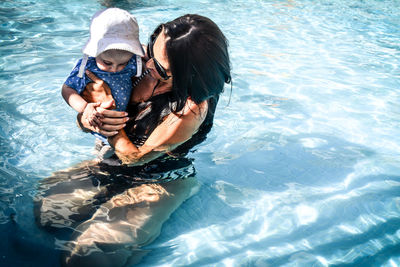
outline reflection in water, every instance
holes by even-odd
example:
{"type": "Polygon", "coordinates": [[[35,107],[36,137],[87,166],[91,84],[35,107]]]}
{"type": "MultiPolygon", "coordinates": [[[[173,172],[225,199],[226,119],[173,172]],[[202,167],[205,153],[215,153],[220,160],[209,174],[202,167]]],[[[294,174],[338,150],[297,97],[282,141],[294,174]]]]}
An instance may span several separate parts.
{"type": "MultiPolygon", "coordinates": [[[[221,26],[229,39],[234,79],[231,103],[227,106],[230,87],[226,89],[216,113],[215,126],[210,138],[191,156],[196,158],[196,176],[202,184],[201,190],[172,214],[171,219],[165,223],[160,237],[144,249],[153,250],[139,263],[142,267],[168,265],[181,266],[223,265],[232,266],[395,266],[400,264],[400,186],[399,81],[400,33],[398,29],[400,14],[398,1],[352,0],[311,1],[307,0],[281,1],[240,0],[234,1],[158,1],[122,0],[108,3],[133,11],[140,25],[142,42],[146,43],[149,35],[156,25],[188,12],[206,14],[221,26]],[[311,208],[318,212],[314,222],[311,208]]],[[[59,92],[66,75],[75,64],[84,41],[88,38],[90,18],[95,10],[103,8],[102,1],[44,1],[0,1],[0,137],[0,240],[0,266],[58,266],[59,250],[68,251],[74,247],[70,235],[73,229],[48,227],[51,232],[41,231],[33,224],[32,200],[38,179],[92,157],[93,138],[78,131],[74,123],[75,114],[64,102],[59,92]],[[58,237],[54,242],[52,232],[58,237]]],[[[76,221],[66,216],[58,218],[60,224],[89,220],[101,204],[89,203],[87,210],[75,211],[76,221]]],[[[47,193],[61,194],[52,183],[40,192],[56,207],[47,193]]],[[[73,206],[83,191],[71,190],[72,198],[63,203],[73,206]]]]}
{"type": "Polygon", "coordinates": [[[133,10],[141,8],[154,6],[161,5],[163,1],[155,0],[150,1],[140,0],[101,0],[99,1],[101,5],[107,8],[113,7],[117,7],[123,9],[129,10],[133,10]]]}
{"type": "Polygon", "coordinates": [[[196,192],[198,188],[198,181],[194,178],[195,170],[190,159],[184,158],[179,159],[166,156],[150,165],[135,167],[109,165],[105,163],[84,162],[67,170],[55,172],[52,176],[41,181],[35,203],[35,215],[38,225],[54,233],[59,238],[66,239],[72,232],[72,238],[64,242],[58,242],[58,249],[64,250],[63,261],[67,266],[120,266],[136,263],[148,252],[139,248],[150,243],[159,235],[162,223],[166,221],[174,210],[184,201],[196,192]]]}

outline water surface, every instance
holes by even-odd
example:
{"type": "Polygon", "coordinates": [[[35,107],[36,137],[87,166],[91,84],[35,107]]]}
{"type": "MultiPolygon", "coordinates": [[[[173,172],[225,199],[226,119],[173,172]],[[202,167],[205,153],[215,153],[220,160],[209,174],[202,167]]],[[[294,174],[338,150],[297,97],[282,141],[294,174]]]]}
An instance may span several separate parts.
{"type": "Polygon", "coordinates": [[[229,39],[233,74],[233,91],[227,86],[216,113],[215,125],[207,140],[191,154],[202,186],[199,193],[184,203],[165,224],[159,238],[146,248],[152,250],[140,266],[400,266],[400,130],[399,126],[400,104],[400,3],[396,1],[351,1],[337,0],[317,1],[305,0],[291,1],[243,0],[229,1],[109,1],[29,1],[17,0],[0,2],[0,239],[0,262],[1,266],[57,266],[60,242],[35,227],[32,209],[32,200],[37,182],[57,170],[63,169],[92,157],[93,137],[79,131],[74,122],[75,113],[64,102],[60,94],[61,85],[81,54],[80,50],[88,37],[90,18],[94,12],[108,5],[127,9],[137,17],[140,27],[140,39],[145,44],[150,33],[158,24],[188,13],[198,13],[209,17],[217,23],[229,39]]]}

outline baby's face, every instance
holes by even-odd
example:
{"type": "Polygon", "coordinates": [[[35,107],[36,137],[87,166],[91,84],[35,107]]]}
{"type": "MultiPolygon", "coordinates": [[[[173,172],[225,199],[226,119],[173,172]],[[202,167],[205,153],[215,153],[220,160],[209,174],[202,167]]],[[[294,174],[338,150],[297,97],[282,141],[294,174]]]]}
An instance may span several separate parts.
{"type": "Polygon", "coordinates": [[[127,51],[119,50],[111,49],[113,50],[109,50],[105,51],[96,57],[96,62],[98,67],[102,70],[108,72],[118,72],[123,70],[125,66],[126,66],[133,55],[134,54],[127,51]]]}

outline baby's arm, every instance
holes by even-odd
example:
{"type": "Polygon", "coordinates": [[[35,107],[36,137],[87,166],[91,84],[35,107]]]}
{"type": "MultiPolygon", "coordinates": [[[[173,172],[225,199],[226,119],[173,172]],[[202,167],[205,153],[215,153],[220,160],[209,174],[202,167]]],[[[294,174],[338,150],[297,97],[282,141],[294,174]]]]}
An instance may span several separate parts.
{"type": "Polygon", "coordinates": [[[69,105],[79,113],[83,112],[87,105],[87,101],[86,101],[78,94],[76,90],[72,88],[65,84],[63,84],[62,89],[62,95],[64,99],[67,103],[69,105]]]}
{"type": "Polygon", "coordinates": [[[67,103],[69,105],[75,110],[79,113],[80,113],[84,112],[86,108],[87,109],[86,114],[90,114],[88,118],[88,122],[90,125],[95,127],[101,125],[101,120],[100,122],[99,117],[102,117],[100,113],[97,112],[96,107],[100,105],[99,103],[94,105],[92,104],[88,104],[88,103],[82,96],[78,94],[76,90],[70,87],[65,84],[63,84],[62,89],[62,95],[64,99],[67,103]]]}

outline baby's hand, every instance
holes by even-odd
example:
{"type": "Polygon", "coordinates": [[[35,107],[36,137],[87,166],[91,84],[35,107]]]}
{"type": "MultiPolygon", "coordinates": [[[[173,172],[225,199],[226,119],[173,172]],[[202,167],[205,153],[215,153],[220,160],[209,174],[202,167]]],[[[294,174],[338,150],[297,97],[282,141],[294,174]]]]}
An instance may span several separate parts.
{"type": "Polygon", "coordinates": [[[102,124],[101,120],[103,117],[103,115],[97,111],[97,107],[99,107],[101,103],[88,103],[84,110],[85,118],[85,119],[89,125],[93,127],[97,130],[102,124]]]}

